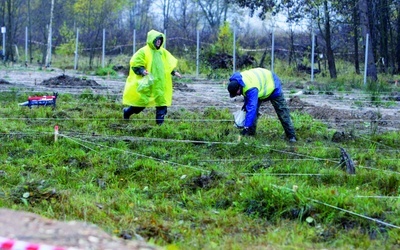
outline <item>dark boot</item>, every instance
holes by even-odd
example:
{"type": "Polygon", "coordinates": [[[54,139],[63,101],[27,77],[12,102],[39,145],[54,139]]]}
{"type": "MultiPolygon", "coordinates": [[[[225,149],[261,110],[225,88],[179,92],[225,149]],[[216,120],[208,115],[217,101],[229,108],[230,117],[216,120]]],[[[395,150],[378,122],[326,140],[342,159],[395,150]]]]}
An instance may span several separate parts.
{"type": "Polygon", "coordinates": [[[166,106],[162,106],[160,107],[156,107],[156,122],[158,125],[162,125],[164,121],[164,118],[167,113],[167,108],[166,106]]]}
{"type": "Polygon", "coordinates": [[[128,120],[133,113],[133,107],[131,106],[132,107],[124,108],[123,111],[123,119],[128,120]]]}
{"type": "Polygon", "coordinates": [[[249,127],[248,132],[249,130],[248,135],[254,136],[256,133],[256,125],[251,126],[253,127],[249,127]]]}
{"type": "Polygon", "coordinates": [[[123,118],[126,120],[128,120],[132,114],[137,114],[141,112],[144,108],[145,107],[137,107],[131,106],[127,108],[124,108],[123,111],[123,118]]]}

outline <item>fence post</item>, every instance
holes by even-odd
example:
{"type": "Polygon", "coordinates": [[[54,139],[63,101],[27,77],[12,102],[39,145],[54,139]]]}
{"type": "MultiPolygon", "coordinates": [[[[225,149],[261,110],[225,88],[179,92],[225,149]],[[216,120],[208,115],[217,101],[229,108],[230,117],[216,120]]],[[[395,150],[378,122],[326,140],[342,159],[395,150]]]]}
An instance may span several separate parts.
{"type": "MultiPolygon", "coordinates": [[[[166,29],[164,30],[165,40],[167,40],[167,30],[166,29]]],[[[166,45],[166,41],[164,41],[164,48],[166,49],[167,48],[166,45]]]]}
{"type": "Polygon", "coordinates": [[[133,33],[133,55],[136,51],[136,31],[134,28],[133,33]]]}
{"type": "Polygon", "coordinates": [[[368,51],[369,39],[369,35],[367,32],[366,37],[365,53],[365,57],[364,74],[364,86],[366,86],[367,72],[368,66],[367,68],[368,64],[368,51]]]}
{"type": "Polygon", "coordinates": [[[315,40],[315,35],[313,31],[312,33],[312,46],[311,61],[311,82],[315,81],[314,80],[314,56],[315,40]]]}
{"type": "Polygon", "coordinates": [[[25,64],[27,67],[28,57],[28,27],[25,27],[25,64]]]}
{"type": "Polygon", "coordinates": [[[197,43],[196,58],[196,77],[200,76],[199,75],[199,58],[200,44],[199,39],[200,41],[199,36],[199,30],[197,27],[197,43]]]}
{"type": "Polygon", "coordinates": [[[233,34],[233,73],[236,72],[236,27],[234,27],[233,34]]]}
{"type": "Polygon", "coordinates": [[[75,70],[77,70],[78,55],[78,51],[79,37],[79,28],[77,28],[76,33],[76,38],[75,53],[74,69],[75,70]]]}
{"type": "Polygon", "coordinates": [[[4,62],[6,59],[6,41],[5,43],[6,39],[6,27],[1,27],[1,32],[3,35],[2,34],[3,38],[3,47],[2,52],[4,62]]]}
{"type": "Polygon", "coordinates": [[[273,25],[272,30],[272,37],[271,52],[271,72],[274,72],[274,34],[275,28],[273,25]]]}
{"type": "Polygon", "coordinates": [[[102,68],[106,67],[105,66],[105,61],[104,63],[105,57],[105,29],[103,29],[103,38],[102,53],[102,68]]]}

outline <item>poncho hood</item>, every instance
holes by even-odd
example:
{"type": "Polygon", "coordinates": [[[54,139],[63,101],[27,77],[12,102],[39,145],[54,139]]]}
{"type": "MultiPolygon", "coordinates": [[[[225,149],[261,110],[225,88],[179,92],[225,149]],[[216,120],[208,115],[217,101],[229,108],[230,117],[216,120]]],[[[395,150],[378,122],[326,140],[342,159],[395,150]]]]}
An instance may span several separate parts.
{"type": "Polygon", "coordinates": [[[155,41],[160,38],[162,38],[162,42],[160,47],[163,47],[165,39],[165,35],[162,33],[155,30],[150,30],[147,34],[147,38],[146,42],[149,47],[154,50],[158,49],[155,46],[155,41]]]}

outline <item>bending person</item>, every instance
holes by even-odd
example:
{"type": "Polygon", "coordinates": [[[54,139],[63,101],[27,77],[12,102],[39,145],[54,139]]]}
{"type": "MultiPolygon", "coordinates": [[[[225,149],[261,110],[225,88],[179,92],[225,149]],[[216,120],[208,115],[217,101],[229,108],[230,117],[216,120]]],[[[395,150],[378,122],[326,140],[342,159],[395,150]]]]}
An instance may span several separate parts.
{"type": "Polygon", "coordinates": [[[274,108],[281,123],[286,135],[290,142],[296,142],[296,136],[290,115],[289,109],[283,93],[280,80],[277,75],[266,69],[262,68],[256,68],[240,72],[236,72],[230,77],[228,87],[227,89],[231,98],[242,95],[244,96],[244,103],[243,108],[246,112],[246,116],[244,129],[241,132],[242,135],[255,135],[260,106],[263,102],[270,101],[274,108]]]}

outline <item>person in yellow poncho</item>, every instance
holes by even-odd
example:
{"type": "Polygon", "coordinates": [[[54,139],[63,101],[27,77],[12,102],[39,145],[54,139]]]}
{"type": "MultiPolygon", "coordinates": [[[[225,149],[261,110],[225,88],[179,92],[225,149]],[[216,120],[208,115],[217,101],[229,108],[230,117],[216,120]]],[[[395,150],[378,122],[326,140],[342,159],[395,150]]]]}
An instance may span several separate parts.
{"type": "Polygon", "coordinates": [[[132,57],[130,61],[130,69],[128,78],[127,78],[123,95],[123,104],[130,106],[123,109],[123,118],[128,119],[133,114],[137,114],[141,112],[147,107],[156,107],[156,123],[159,125],[163,124],[165,115],[167,114],[167,107],[171,106],[173,89],[172,84],[172,76],[181,77],[180,73],[175,70],[178,61],[170,52],[163,47],[165,36],[164,34],[155,30],[150,30],[147,35],[146,45],[138,50],[132,57]]]}

